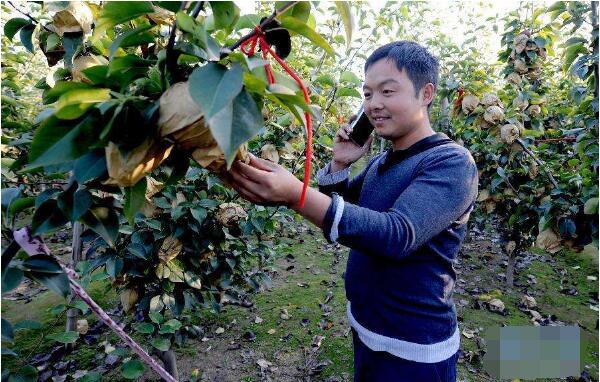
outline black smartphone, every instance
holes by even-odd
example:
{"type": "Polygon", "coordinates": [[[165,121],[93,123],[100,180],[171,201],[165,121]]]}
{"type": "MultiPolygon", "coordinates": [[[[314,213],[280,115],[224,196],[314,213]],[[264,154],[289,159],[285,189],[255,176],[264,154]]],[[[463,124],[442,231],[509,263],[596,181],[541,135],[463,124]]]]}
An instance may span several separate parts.
{"type": "Polygon", "coordinates": [[[357,118],[350,124],[352,131],[349,136],[350,140],[352,140],[357,145],[362,147],[366,142],[374,129],[374,126],[370,122],[368,118],[364,112],[364,108],[362,105],[357,114],[357,118]]]}

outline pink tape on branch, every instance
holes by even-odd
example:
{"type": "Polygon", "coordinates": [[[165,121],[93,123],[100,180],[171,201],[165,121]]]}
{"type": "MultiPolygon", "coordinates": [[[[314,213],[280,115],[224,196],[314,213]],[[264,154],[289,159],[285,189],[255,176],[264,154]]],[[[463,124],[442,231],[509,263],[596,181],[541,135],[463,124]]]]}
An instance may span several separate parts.
{"type": "MultiPolygon", "coordinates": [[[[61,265],[69,280],[72,291],[83,300],[98,317],[103,322],[113,330],[140,358],[163,378],[166,382],[177,382],[177,380],[143,349],[113,320],[108,315],[86,292],[76,281],[78,277],[75,271],[71,269],[61,265]]],[[[29,227],[25,227],[20,230],[14,232],[13,235],[15,240],[30,256],[40,254],[50,255],[49,249],[43,242],[40,236],[32,237],[29,227]]]]}

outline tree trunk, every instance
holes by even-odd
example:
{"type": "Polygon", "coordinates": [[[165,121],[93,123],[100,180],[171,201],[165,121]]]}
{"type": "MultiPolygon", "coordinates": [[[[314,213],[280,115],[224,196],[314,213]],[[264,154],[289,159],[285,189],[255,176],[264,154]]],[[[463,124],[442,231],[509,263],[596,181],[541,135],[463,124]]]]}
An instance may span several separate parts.
{"type": "Polygon", "coordinates": [[[178,370],[176,360],[176,356],[173,350],[166,351],[159,351],[157,352],[163,364],[165,369],[173,376],[175,380],[179,380],[178,370]]]}
{"type": "MultiPolygon", "coordinates": [[[[70,266],[74,268],[81,259],[82,261],[82,247],[81,234],[83,230],[83,226],[80,222],[75,222],[73,226],[72,253],[70,266]]],[[[77,328],[77,319],[79,315],[79,309],[75,308],[72,308],[67,311],[66,329],[64,330],[69,331],[75,331],[77,328]]],[[[70,305],[75,298],[75,294],[71,294],[68,301],[70,305]]],[[[73,350],[73,344],[66,344],[65,346],[67,350],[73,350]]]]}

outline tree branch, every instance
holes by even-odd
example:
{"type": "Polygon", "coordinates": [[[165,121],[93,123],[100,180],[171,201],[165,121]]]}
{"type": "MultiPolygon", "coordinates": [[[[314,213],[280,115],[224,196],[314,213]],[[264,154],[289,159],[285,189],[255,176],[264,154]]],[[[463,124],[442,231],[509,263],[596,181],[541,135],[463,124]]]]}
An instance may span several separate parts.
{"type": "Polygon", "coordinates": [[[539,166],[543,168],[547,175],[549,179],[555,188],[560,188],[559,184],[558,183],[550,172],[546,166],[544,162],[537,158],[535,154],[530,150],[520,138],[517,138],[515,142],[517,142],[523,149],[539,166]]]}
{"type": "MultiPolygon", "coordinates": [[[[285,5],[278,9],[273,12],[271,16],[264,20],[259,26],[260,29],[262,29],[275,18],[281,14],[285,12],[298,3],[298,1],[293,1],[285,3],[285,5]]],[[[225,58],[228,54],[232,52],[240,46],[247,40],[252,37],[257,33],[254,29],[253,31],[249,33],[242,37],[232,45],[230,47],[222,49],[221,55],[221,59],[225,58]]]]}
{"type": "Polygon", "coordinates": [[[43,25],[36,19],[29,14],[20,10],[10,1],[8,1],[8,4],[14,9],[18,12],[25,16],[31,21],[36,24],[40,24],[46,31],[53,33],[53,31],[44,25],[43,25]]]}
{"type": "MultiPolygon", "coordinates": [[[[176,60],[173,59],[173,49],[175,41],[177,28],[177,20],[173,24],[171,31],[166,49],[166,62],[165,69],[162,73],[161,79],[163,89],[167,88],[166,87],[166,74],[167,70],[173,77],[176,67],[176,60]]],[[[189,1],[181,2],[180,11],[185,11],[189,7],[190,3],[189,1]]]]}

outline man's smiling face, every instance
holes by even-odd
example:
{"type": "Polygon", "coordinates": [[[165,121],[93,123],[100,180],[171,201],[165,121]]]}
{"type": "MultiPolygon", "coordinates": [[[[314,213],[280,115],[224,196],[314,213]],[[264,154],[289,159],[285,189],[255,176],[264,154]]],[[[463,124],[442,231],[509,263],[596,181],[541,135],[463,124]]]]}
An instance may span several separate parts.
{"type": "Polygon", "coordinates": [[[364,94],[364,109],[366,114],[375,128],[375,132],[380,136],[386,139],[394,140],[407,134],[420,125],[423,118],[428,118],[427,107],[428,102],[424,103],[423,94],[425,87],[416,92],[414,87],[405,70],[399,71],[393,60],[381,59],[372,64],[368,69],[365,75],[364,94]]]}

